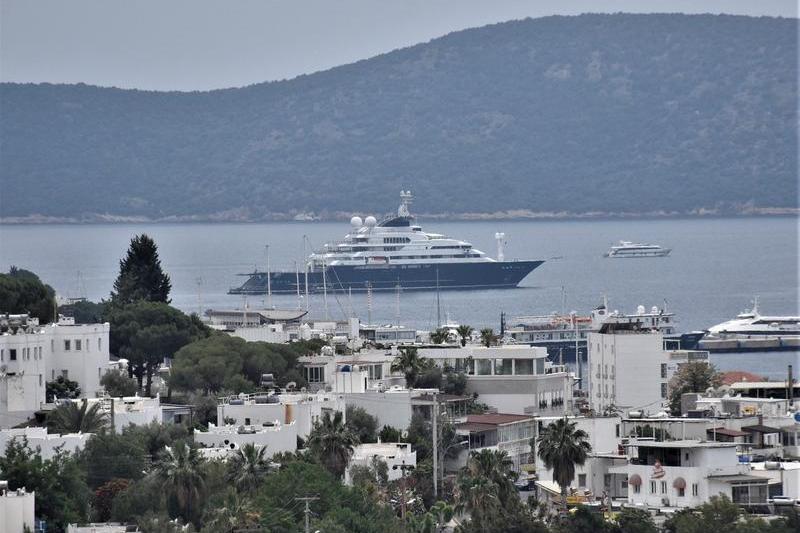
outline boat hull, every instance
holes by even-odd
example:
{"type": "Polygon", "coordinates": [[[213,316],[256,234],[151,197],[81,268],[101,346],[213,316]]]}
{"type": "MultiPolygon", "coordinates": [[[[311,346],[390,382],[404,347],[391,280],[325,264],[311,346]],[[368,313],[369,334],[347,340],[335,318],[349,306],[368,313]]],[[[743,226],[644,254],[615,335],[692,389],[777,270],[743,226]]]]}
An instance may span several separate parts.
{"type": "MultiPolygon", "coordinates": [[[[328,291],[394,291],[399,286],[402,290],[473,289],[515,288],[531,272],[545,261],[505,261],[503,262],[419,264],[373,264],[354,266],[332,266],[327,268],[324,274],[320,271],[308,272],[308,292],[313,293],[328,291]]],[[[293,272],[272,272],[270,276],[270,289],[273,294],[306,292],[305,274],[293,272]]],[[[239,287],[230,290],[228,294],[265,294],[267,290],[267,274],[262,272],[248,273],[249,279],[239,287]]]]}

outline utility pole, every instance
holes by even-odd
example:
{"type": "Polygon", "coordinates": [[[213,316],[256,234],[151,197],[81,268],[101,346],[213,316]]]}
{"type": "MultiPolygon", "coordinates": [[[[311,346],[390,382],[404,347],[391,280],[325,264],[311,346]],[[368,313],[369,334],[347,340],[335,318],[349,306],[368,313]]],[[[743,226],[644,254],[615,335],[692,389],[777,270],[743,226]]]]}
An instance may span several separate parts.
{"type": "Polygon", "coordinates": [[[305,518],[305,530],[304,528],[305,533],[310,533],[310,502],[320,499],[317,497],[296,497],[295,500],[301,501],[305,502],[305,508],[304,512],[305,518]]]}
{"type": "Polygon", "coordinates": [[[401,493],[400,497],[401,501],[401,519],[405,522],[406,510],[406,471],[415,469],[413,465],[407,465],[404,459],[400,465],[395,465],[391,468],[401,470],[401,493]]]}
{"type": "Polygon", "coordinates": [[[437,425],[438,411],[438,398],[435,392],[433,398],[432,429],[433,459],[433,483],[434,499],[438,499],[438,429],[437,425]]]}

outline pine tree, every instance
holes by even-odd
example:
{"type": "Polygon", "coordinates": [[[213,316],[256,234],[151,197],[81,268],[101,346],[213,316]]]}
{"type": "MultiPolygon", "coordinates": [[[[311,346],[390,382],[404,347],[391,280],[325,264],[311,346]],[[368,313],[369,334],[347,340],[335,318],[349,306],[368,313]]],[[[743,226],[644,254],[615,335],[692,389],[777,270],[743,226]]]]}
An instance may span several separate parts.
{"type": "Polygon", "coordinates": [[[148,301],[170,303],[168,298],[171,287],[171,282],[169,276],[163,272],[158,254],[157,246],[152,238],[145,234],[134,236],[131,242],[126,257],[120,261],[120,272],[114,284],[114,292],[111,293],[112,301],[119,304],[127,304],[143,300],[148,301]]]}

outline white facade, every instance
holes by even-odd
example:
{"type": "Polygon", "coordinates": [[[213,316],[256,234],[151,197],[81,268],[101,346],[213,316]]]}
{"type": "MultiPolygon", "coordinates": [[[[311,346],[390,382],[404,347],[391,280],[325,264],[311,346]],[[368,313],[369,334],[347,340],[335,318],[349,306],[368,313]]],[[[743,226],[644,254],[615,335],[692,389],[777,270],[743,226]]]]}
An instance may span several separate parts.
{"type": "Polygon", "coordinates": [[[410,424],[414,410],[414,398],[428,392],[437,392],[432,390],[396,388],[385,391],[369,391],[365,393],[345,394],[346,405],[363,408],[369,414],[378,419],[378,427],[388,425],[401,430],[406,429],[410,424]]]}
{"type": "MultiPolygon", "coordinates": [[[[31,492],[27,492],[23,489],[12,491],[2,488],[0,491],[0,533],[22,533],[26,527],[33,531],[35,517],[34,513],[35,503],[35,493],[31,492]]],[[[0,486],[4,486],[5,482],[0,481],[0,486]]]]}
{"type": "Polygon", "coordinates": [[[625,412],[633,410],[649,413],[655,413],[663,410],[667,395],[669,354],[663,350],[663,334],[654,330],[636,331],[622,330],[605,333],[590,333],[588,337],[588,370],[590,406],[595,413],[601,413],[613,406],[625,412]]]}
{"type": "Polygon", "coordinates": [[[297,424],[293,422],[288,424],[277,423],[271,426],[241,426],[229,425],[217,426],[210,423],[207,431],[194,430],[194,441],[203,446],[211,448],[227,448],[233,450],[239,449],[246,444],[253,444],[257,446],[266,446],[270,456],[282,452],[293,452],[297,450],[297,424]]]}
{"type": "Polygon", "coordinates": [[[112,398],[108,397],[96,398],[91,398],[87,400],[90,406],[95,403],[100,403],[103,409],[113,421],[114,431],[120,434],[125,427],[132,425],[145,425],[155,422],[159,423],[163,421],[162,409],[159,396],[152,398],[132,396],[112,398]]]}
{"type": "Polygon", "coordinates": [[[20,328],[15,335],[9,332],[0,335],[0,427],[9,427],[25,421],[45,403],[45,383],[62,376],[77,382],[80,387],[82,397],[93,397],[100,389],[100,378],[109,366],[109,324],[75,325],[72,319],[62,319],[58,323],[39,326],[32,320],[30,326],[20,328]]]}
{"type": "Polygon", "coordinates": [[[467,394],[478,394],[480,401],[502,413],[544,416],[571,414],[573,407],[573,394],[574,376],[563,367],[555,366],[547,362],[547,348],[517,345],[507,345],[487,347],[468,344],[464,347],[438,348],[424,348],[419,350],[420,356],[432,359],[440,366],[452,368],[467,375],[467,394]]]}
{"type": "Polygon", "coordinates": [[[629,487],[628,494],[628,504],[653,508],[674,507],[681,508],[698,506],[709,501],[712,496],[723,494],[742,505],[766,503],[767,491],[767,480],[750,475],[750,465],[739,463],[734,443],[705,442],[688,440],[659,442],[640,440],[633,440],[629,445],[629,464],[611,468],[613,472],[627,475],[629,487]]]}
{"type": "Polygon", "coordinates": [[[339,410],[344,416],[346,408],[344,397],[337,394],[320,392],[315,394],[301,393],[290,393],[268,396],[262,394],[240,395],[221,399],[217,409],[217,420],[221,423],[229,423],[233,425],[256,426],[271,425],[276,422],[286,424],[295,423],[297,428],[297,436],[306,439],[313,428],[314,424],[327,412],[333,413],[339,410]]]}
{"type": "Polygon", "coordinates": [[[388,480],[393,481],[401,478],[402,472],[400,466],[404,464],[416,467],[416,451],[412,451],[410,443],[368,443],[358,445],[354,447],[354,452],[349,463],[345,476],[345,482],[349,484],[351,482],[350,473],[350,468],[354,466],[360,466],[371,467],[373,458],[377,458],[385,462],[388,467],[388,480]]]}
{"type": "Polygon", "coordinates": [[[33,427],[9,429],[0,430],[0,456],[4,456],[7,445],[10,441],[15,440],[20,443],[27,439],[27,447],[33,451],[39,449],[42,459],[50,459],[60,450],[71,453],[83,450],[88,440],[93,434],[76,433],[70,434],[49,434],[47,428],[33,427]]]}
{"type": "Polygon", "coordinates": [[[465,464],[471,452],[486,450],[497,450],[506,452],[508,458],[513,464],[513,469],[517,472],[521,472],[522,465],[531,464],[533,451],[531,440],[535,437],[536,429],[536,422],[534,417],[516,414],[493,413],[478,415],[467,415],[466,421],[455,425],[456,434],[464,441],[460,448],[461,451],[455,463],[450,465],[451,469],[459,468],[465,464]]]}

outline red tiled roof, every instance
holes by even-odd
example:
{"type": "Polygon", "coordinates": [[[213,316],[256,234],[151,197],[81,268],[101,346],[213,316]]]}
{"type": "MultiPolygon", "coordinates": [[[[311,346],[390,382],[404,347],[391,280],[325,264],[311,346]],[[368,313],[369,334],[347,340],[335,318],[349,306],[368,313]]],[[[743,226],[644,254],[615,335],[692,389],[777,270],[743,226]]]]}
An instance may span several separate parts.
{"type": "Polygon", "coordinates": [[[534,420],[532,416],[512,414],[492,413],[493,414],[472,415],[468,415],[467,420],[468,423],[490,424],[495,425],[499,425],[528,420],[534,420]]]}
{"type": "Polygon", "coordinates": [[[733,383],[744,382],[761,382],[766,381],[763,377],[753,373],[744,371],[731,371],[722,373],[722,385],[729,385],[733,383]]]}

